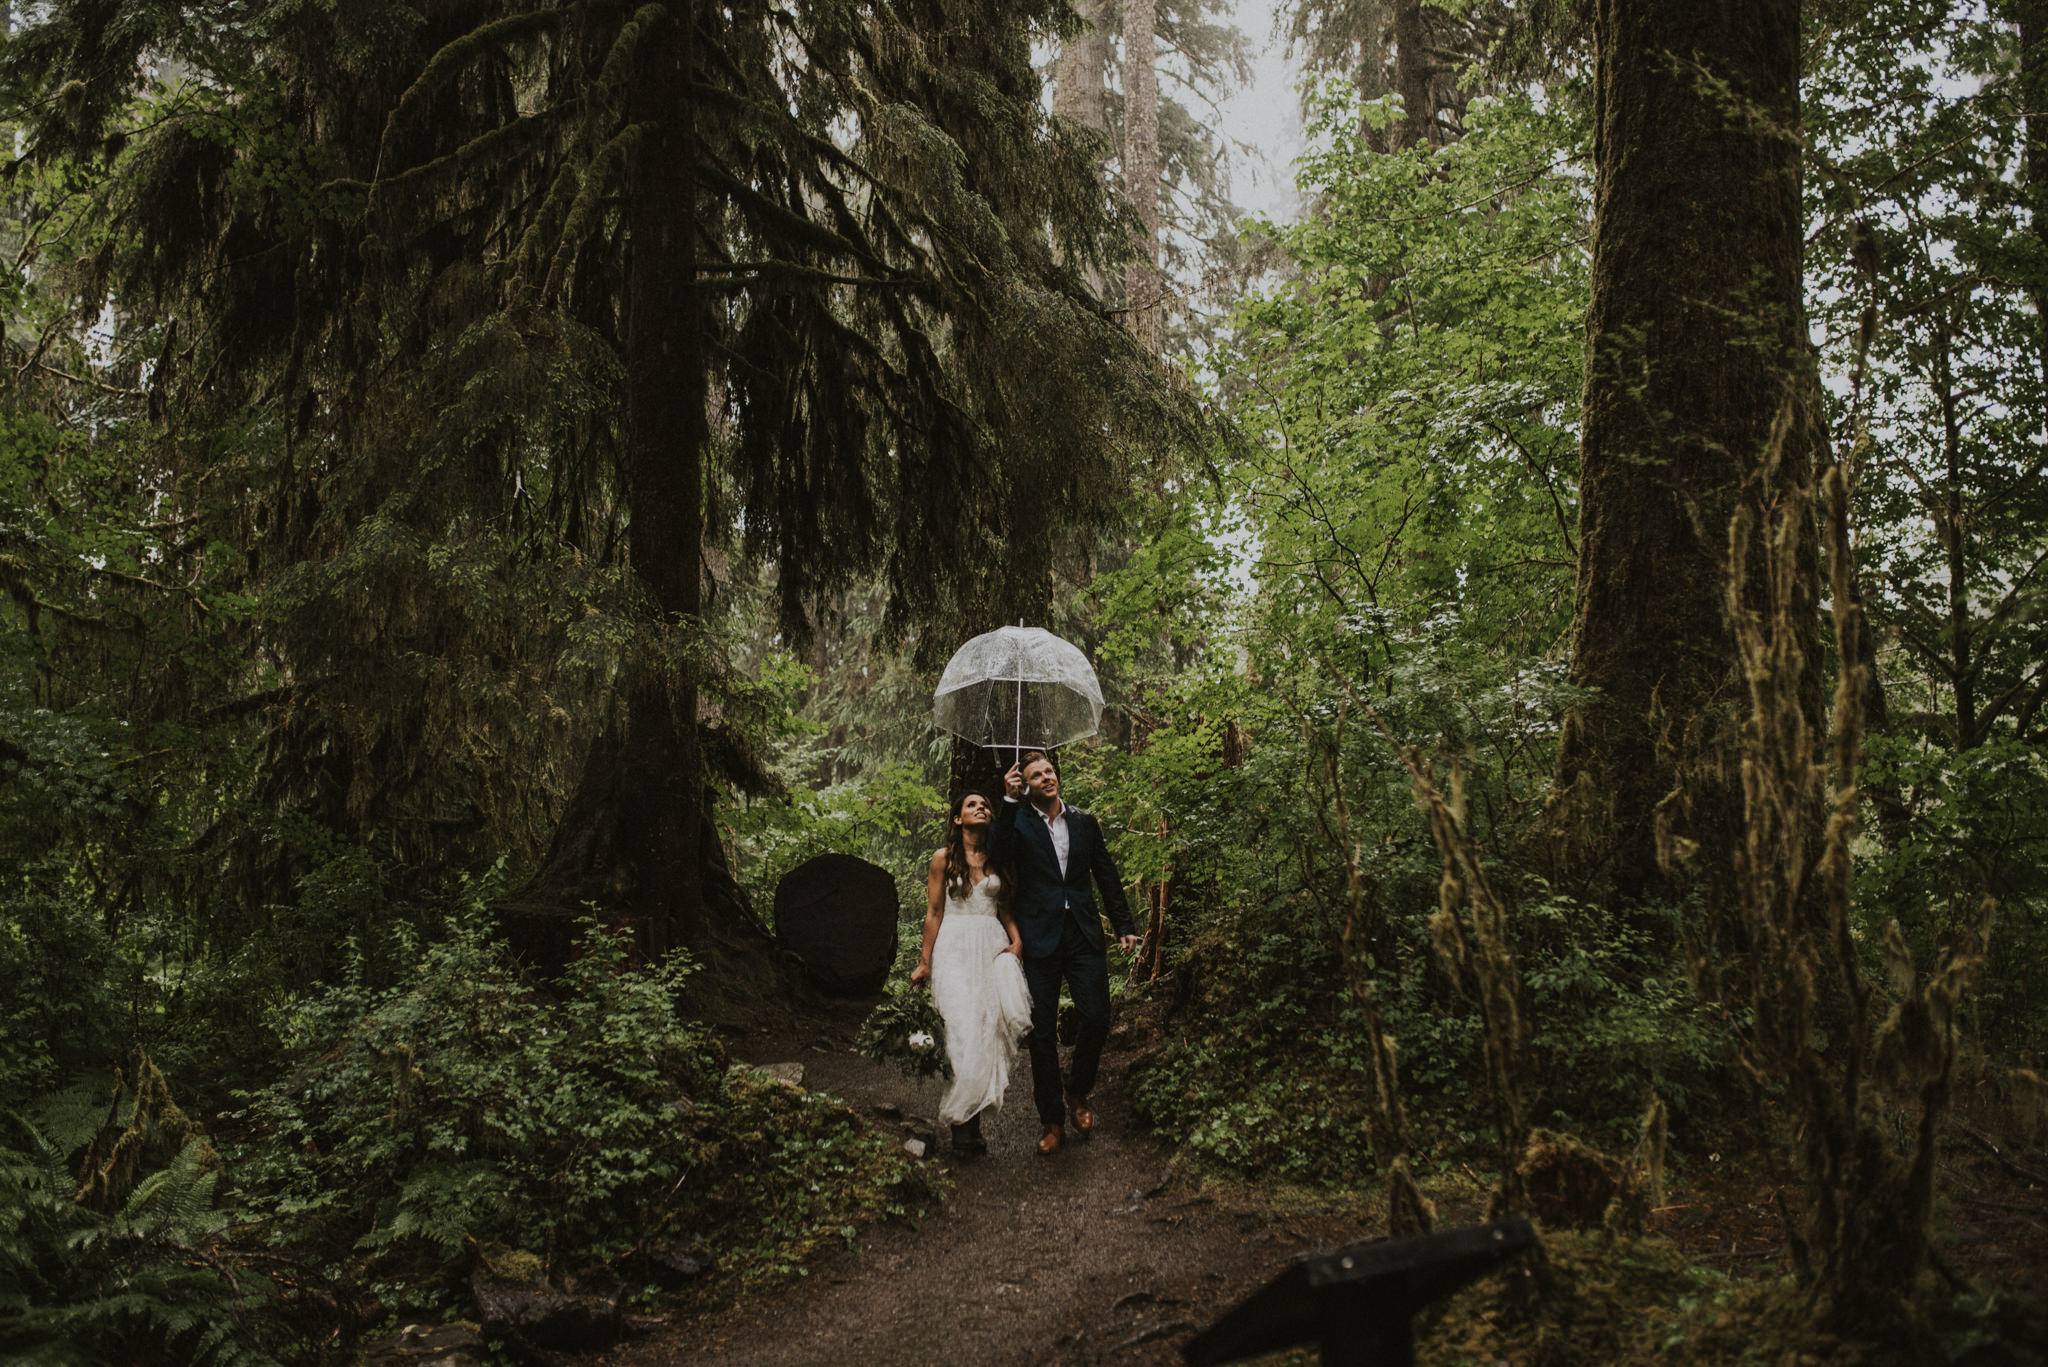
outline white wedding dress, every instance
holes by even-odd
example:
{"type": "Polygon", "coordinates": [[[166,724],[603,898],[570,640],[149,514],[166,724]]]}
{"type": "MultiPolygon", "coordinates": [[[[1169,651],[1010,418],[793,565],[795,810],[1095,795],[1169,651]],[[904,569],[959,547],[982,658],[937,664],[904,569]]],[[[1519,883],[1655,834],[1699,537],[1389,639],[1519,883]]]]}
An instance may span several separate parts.
{"type": "Polygon", "coordinates": [[[1002,952],[1010,940],[997,916],[998,876],[987,875],[962,898],[948,890],[944,913],[934,944],[930,980],[933,1003],[945,1022],[947,1052],[955,1078],[940,1107],[941,1121],[959,1125],[985,1109],[1000,1106],[1021,1035],[1029,1030],[1031,1004],[1021,965],[1017,956],[1002,952]]]}

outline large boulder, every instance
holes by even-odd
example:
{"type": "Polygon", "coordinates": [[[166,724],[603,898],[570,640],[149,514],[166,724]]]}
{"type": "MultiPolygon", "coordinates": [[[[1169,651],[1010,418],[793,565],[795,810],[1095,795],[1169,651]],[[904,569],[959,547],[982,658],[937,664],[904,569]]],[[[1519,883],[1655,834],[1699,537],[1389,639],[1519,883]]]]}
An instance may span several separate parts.
{"type": "Polygon", "coordinates": [[[823,991],[836,995],[865,996],[881,990],[897,954],[898,897],[894,878],[881,867],[847,854],[823,854],[807,861],[786,874],[777,885],[774,902],[776,939],[798,956],[812,981],[823,991]]]}

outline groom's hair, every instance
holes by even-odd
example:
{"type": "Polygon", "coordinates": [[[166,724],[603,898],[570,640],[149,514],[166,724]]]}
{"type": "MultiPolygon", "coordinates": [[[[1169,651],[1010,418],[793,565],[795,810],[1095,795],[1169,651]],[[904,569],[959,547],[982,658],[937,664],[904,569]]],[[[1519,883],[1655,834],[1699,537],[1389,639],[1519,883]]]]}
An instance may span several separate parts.
{"type": "Polygon", "coordinates": [[[1035,750],[1024,752],[1019,761],[1019,770],[1020,774],[1034,762],[1043,761],[1051,765],[1050,757],[1043,751],[1035,750]]]}

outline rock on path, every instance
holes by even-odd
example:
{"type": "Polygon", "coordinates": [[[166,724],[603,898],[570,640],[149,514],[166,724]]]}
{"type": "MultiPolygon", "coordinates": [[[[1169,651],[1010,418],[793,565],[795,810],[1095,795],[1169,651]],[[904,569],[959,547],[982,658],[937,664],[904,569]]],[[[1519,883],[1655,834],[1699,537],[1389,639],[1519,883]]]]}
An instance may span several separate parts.
{"type": "MultiPolygon", "coordinates": [[[[953,1174],[954,1192],[917,1230],[890,1225],[865,1230],[861,1250],[835,1253],[813,1263],[807,1279],[588,1360],[611,1367],[662,1367],[683,1363],[743,1367],[999,1367],[1179,1363],[1181,1347],[1196,1329],[1308,1248],[1356,1240],[1373,1232],[1353,1214],[1285,1218],[1254,1206],[1225,1206],[1174,1178],[1159,1147],[1137,1129],[1114,1079],[1121,1073],[1113,1045],[1098,1095],[1096,1137],[1044,1159],[1034,1151],[1039,1131],[1030,1101],[1028,1063],[1020,1059],[1004,1111],[983,1121],[991,1154],[975,1163],[953,1165],[941,1136],[935,1159],[953,1174]]],[[[805,1085],[867,1108],[897,1106],[909,1115],[935,1116],[944,1083],[912,1081],[861,1058],[838,1031],[833,1036],[750,1040],[734,1045],[734,1054],[757,1063],[802,1060],[805,1085]]]]}

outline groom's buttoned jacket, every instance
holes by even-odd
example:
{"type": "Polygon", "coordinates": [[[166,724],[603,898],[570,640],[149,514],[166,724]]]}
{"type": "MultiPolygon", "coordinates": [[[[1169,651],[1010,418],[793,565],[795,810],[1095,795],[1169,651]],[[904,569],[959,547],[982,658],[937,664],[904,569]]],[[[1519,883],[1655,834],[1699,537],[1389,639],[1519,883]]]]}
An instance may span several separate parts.
{"type": "Polygon", "coordinates": [[[1068,834],[1068,856],[1063,873],[1048,823],[1028,801],[1004,801],[996,813],[990,833],[991,852],[998,867],[1010,871],[1010,909],[1020,931],[1025,958],[1044,958],[1057,952],[1067,920],[1071,917],[1088,943],[1098,951],[1104,948],[1101,918],[1094,889],[1099,887],[1102,903],[1118,936],[1135,934],[1124,888],[1094,815],[1067,804],[1062,811],[1068,834]]]}

